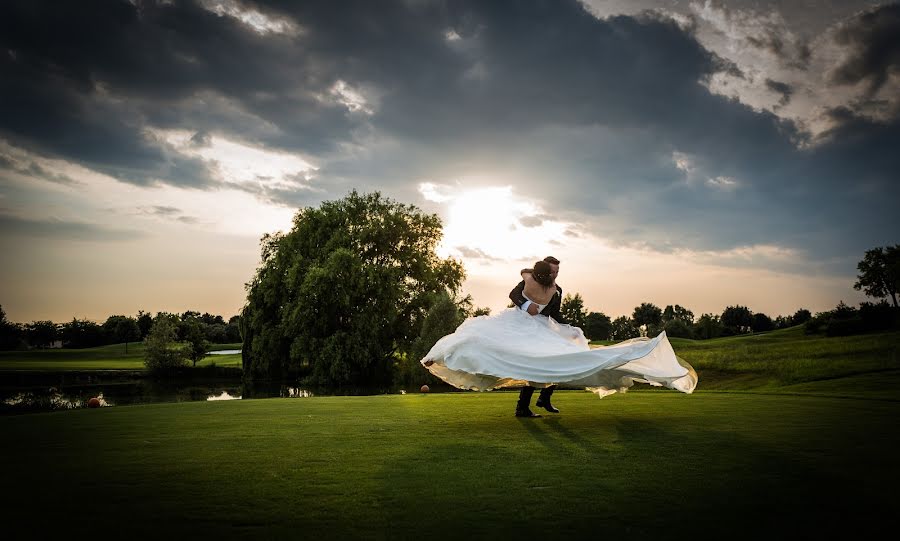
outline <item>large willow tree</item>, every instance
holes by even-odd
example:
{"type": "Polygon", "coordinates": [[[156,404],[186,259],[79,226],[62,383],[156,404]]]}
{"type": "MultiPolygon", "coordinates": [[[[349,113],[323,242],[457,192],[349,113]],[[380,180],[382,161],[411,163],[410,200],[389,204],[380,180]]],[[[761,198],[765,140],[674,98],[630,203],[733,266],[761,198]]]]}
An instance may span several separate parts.
{"type": "Polygon", "coordinates": [[[248,299],[242,313],[243,369],[248,379],[284,378],[306,373],[311,383],[329,385],[382,383],[388,381],[396,354],[407,352],[420,331],[425,315],[441,291],[457,292],[465,275],[462,265],[454,259],[440,259],[434,251],[443,233],[440,217],[383,197],[380,193],[360,194],[355,191],[343,199],[323,202],[319,208],[303,208],[295,215],[291,232],[262,237],[262,262],[251,282],[247,283],[248,299]]]}

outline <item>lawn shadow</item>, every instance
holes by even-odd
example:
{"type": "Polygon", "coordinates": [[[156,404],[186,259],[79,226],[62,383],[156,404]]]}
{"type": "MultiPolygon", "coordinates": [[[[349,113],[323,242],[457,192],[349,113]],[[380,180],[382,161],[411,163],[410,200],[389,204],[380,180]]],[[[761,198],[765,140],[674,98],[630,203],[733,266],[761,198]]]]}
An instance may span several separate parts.
{"type": "MultiPolygon", "coordinates": [[[[392,457],[382,465],[383,492],[380,501],[391,537],[415,537],[424,530],[443,537],[508,538],[552,531],[554,537],[589,536],[602,529],[604,535],[661,539],[689,537],[763,538],[830,532],[860,533],[870,524],[896,524],[887,492],[872,492],[873,483],[854,485],[852,475],[835,467],[835,461],[811,459],[804,443],[751,439],[726,426],[710,427],[695,424],[688,430],[668,417],[659,420],[619,414],[599,421],[589,417],[521,419],[523,439],[507,433],[503,441],[468,440],[464,433],[457,443],[423,448],[422,455],[392,457]]],[[[837,461],[851,460],[845,448],[837,461]]]]}
{"type": "MultiPolygon", "coordinates": [[[[847,472],[829,467],[827,461],[810,462],[806,453],[789,453],[783,440],[764,444],[728,431],[708,429],[687,432],[670,429],[671,425],[651,420],[619,417],[616,422],[621,443],[627,456],[642,457],[641,463],[634,465],[641,479],[622,493],[623,500],[633,499],[636,504],[651,497],[659,502],[673,518],[679,517],[685,524],[696,523],[704,536],[750,538],[844,532],[858,537],[870,524],[877,524],[892,514],[891,499],[884,490],[861,490],[847,472]]],[[[647,524],[667,521],[647,517],[647,524]]],[[[795,448],[805,452],[802,443],[795,448]]]]}

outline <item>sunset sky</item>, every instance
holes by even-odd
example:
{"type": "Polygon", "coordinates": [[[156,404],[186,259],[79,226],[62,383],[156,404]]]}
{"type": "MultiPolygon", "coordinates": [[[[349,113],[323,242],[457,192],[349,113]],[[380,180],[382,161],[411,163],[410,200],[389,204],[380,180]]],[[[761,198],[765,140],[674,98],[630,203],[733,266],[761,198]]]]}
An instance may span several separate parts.
{"type": "Polygon", "coordinates": [[[112,314],[196,310],[230,316],[238,313],[258,260],[261,235],[289,228],[295,210],[358,191],[376,191],[442,216],[446,228],[441,254],[461,258],[469,275],[463,290],[480,306],[502,309],[522,267],[549,254],[562,260],[559,282],[566,292],[581,292],[587,307],[616,318],[643,302],[684,305],[698,315],[739,303],[774,317],[803,307],[816,312],[865,298],[851,288],[864,250],[900,241],[900,4],[858,1],[480,1],[314,2],[207,0],[195,2],[1,2],[0,17],[0,303],[11,321],[103,319],[112,314]]]}

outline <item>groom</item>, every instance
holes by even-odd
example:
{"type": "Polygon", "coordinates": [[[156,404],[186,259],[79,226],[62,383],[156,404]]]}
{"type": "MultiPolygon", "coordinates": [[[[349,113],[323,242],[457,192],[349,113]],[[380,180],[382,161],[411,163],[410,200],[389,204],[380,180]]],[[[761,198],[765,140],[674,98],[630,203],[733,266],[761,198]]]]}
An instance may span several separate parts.
{"type": "MultiPolygon", "coordinates": [[[[533,316],[539,313],[551,317],[559,323],[568,324],[567,320],[561,316],[560,312],[562,295],[562,288],[555,281],[559,271],[560,261],[554,257],[548,256],[543,260],[551,265],[551,275],[557,290],[547,306],[542,310],[538,311],[538,306],[524,297],[523,293],[525,285],[524,279],[510,292],[509,297],[516,306],[533,316]]],[[[515,414],[518,417],[542,417],[530,410],[530,401],[536,388],[529,386],[524,386],[520,392],[515,414]]],[[[555,386],[549,386],[541,390],[535,406],[544,408],[549,412],[556,413],[560,411],[551,404],[551,398],[555,386]]]]}

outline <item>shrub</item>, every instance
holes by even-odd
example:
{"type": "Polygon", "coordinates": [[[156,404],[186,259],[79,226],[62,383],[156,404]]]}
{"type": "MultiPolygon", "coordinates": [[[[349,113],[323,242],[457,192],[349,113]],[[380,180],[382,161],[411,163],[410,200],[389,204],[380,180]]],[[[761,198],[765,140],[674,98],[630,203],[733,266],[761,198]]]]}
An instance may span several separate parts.
{"type": "Polygon", "coordinates": [[[172,347],[177,337],[177,325],[167,314],[159,314],[154,320],[153,325],[146,339],[145,355],[144,364],[150,372],[157,374],[171,373],[182,367],[186,366],[186,359],[183,351],[172,347]]]}
{"type": "Polygon", "coordinates": [[[665,323],[664,329],[668,337],[687,338],[692,338],[693,334],[691,326],[681,319],[672,319],[665,323]]]}
{"type": "Polygon", "coordinates": [[[900,321],[900,310],[891,306],[887,301],[882,301],[876,304],[869,302],[864,302],[860,304],[859,313],[865,328],[874,331],[888,330],[896,327],[900,321]]]}
{"type": "Polygon", "coordinates": [[[851,307],[841,301],[835,309],[817,314],[805,324],[805,334],[824,334],[828,336],[843,336],[888,330],[900,326],[900,310],[894,308],[884,301],[876,304],[865,302],[861,303],[859,309],[851,307]]]}
{"type": "Polygon", "coordinates": [[[394,380],[397,384],[418,386],[424,383],[431,385],[442,382],[421,366],[420,362],[439,339],[454,332],[465,319],[465,313],[448,293],[440,293],[425,316],[420,334],[414,341],[408,354],[397,362],[394,380]]]}

